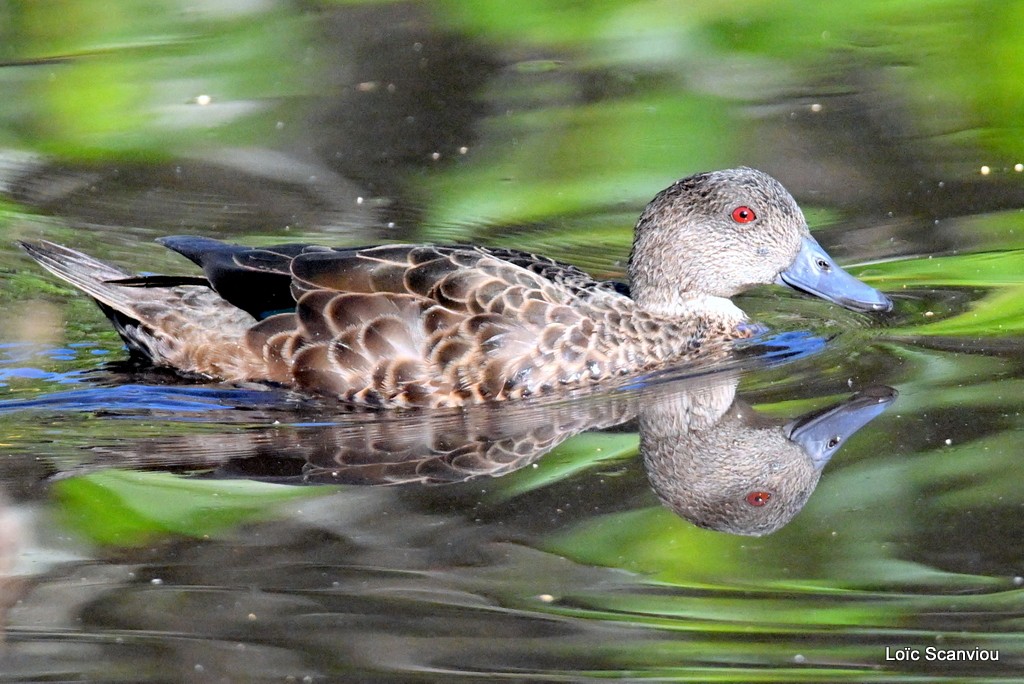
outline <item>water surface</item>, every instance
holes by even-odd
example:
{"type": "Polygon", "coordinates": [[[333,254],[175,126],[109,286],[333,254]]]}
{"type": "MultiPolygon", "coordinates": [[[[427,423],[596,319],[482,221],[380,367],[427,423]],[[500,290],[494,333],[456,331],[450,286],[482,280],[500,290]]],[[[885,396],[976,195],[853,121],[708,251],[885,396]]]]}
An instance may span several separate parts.
{"type": "Polygon", "coordinates": [[[1024,666],[1024,552],[1020,434],[1024,381],[1024,160],[1019,2],[990,7],[955,0],[806,6],[774,2],[577,4],[548,0],[504,6],[467,2],[367,3],[120,3],[0,3],[0,231],[0,422],[0,601],[4,639],[0,667],[6,681],[393,681],[646,679],[689,681],[1017,681],[1024,666]],[[187,231],[256,244],[301,240],[351,246],[385,240],[472,241],[538,251],[612,278],[622,277],[636,215],[651,196],[681,175],[742,164],[764,168],[793,190],[820,242],[855,275],[893,295],[895,312],[872,318],[770,287],[737,298],[741,307],[770,328],[776,347],[751,354],[726,373],[684,371],[649,383],[530,407],[418,415],[366,413],[275,389],[190,382],[127,363],[120,343],[91,302],[47,277],[15,247],[17,238],[65,242],[138,271],[185,273],[190,265],[150,240],[187,231]],[[879,385],[897,389],[898,398],[836,451],[800,510],[779,530],[754,538],[705,529],[662,503],[639,449],[640,409],[725,392],[757,414],[765,431],[879,385]]]}

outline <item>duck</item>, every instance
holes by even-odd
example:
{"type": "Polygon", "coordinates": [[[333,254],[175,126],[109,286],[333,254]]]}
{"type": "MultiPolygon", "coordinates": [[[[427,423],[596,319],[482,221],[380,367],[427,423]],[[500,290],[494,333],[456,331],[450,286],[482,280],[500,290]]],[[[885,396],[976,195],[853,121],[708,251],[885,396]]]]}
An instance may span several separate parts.
{"type": "Polygon", "coordinates": [[[136,358],[190,376],[230,382],[267,382],[372,408],[447,407],[518,399],[593,386],[671,366],[717,358],[760,329],[729,298],[755,285],[782,284],[859,312],[887,312],[893,307],[890,298],[842,270],[811,235],[802,210],[782,184],[764,172],[745,167],[688,175],[657,194],[639,215],[626,271],[628,284],[598,280],[575,266],[514,249],[464,245],[390,244],[367,247],[333,247],[305,244],[250,247],[199,236],[171,236],[157,241],[200,266],[203,275],[138,275],[51,241],[21,242],[27,253],[47,271],[92,296],[136,358]]]}

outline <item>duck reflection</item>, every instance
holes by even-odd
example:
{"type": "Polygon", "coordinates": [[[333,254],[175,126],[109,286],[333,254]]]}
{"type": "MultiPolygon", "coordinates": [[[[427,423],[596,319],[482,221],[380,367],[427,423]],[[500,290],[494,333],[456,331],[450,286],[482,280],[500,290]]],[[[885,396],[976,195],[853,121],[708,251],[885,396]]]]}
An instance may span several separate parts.
{"type": "Polygon", "coordinates": [[[202,434],[150,440],[127,453],[121,448],[96,454],[102,462],[88,465],[170,469],[184,468],[202,478],[241,478],[291,484],[399,485],[459,483],[485,477],[499,477],[528,466],[569,438],[586,431],[608,429],[639,431],[639,450],[652,488],[665,505],[696,526],[742,535],[764,535],[783,527],[801,510],[816,486],[825,464],[849,437],[887,408],[897,396],[889,387],[869,387],[832,406],[786,422],[758,412],[736,395],[738,375],[726,373],[644,386],[614,393],[546,403],[518,402],[456,410],[353,413],[341,423],[296,423],[217,434],[202,434]]]}
{"type": "Polygon", "coordinates": [[[735,395],[735,383],[710,389],[705,393],[682,393],[642,407],[638,415],[641,452],[652,487],[663,503],[682,517],[699,526],[735,534],[759,536],[773,532],[785,525],[802,509],[818,483],[823,468],[844,441],[887,408],[897,395],[894,389],[880,386],[868,388],[837,404],[784,423],[760,414],[735,395]]]}

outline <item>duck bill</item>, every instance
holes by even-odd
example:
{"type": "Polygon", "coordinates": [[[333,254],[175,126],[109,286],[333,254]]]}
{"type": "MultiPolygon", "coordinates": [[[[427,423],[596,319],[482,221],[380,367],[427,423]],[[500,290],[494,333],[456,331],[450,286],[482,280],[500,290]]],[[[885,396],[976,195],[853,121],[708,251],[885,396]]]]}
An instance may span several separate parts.
{"type": "Polygon", "coordinates": [[[807,234],[802,240],[801,248],[794,261],[790,266],[779,274],[776,283],[787,285],[795,289],[817,296],[855,311],[866,312],[886,312],[892,309],[893,303],[886,295],[856,279],[836,264],[833,260],[814,238],[807,234]]]}
{"type": "Polygon", "coordinates": [[[869,387],[854,395],[849,399],[837,405],[802,416],[792,421],[783,428],[786,438],[800,445],[811,460],[816,468],[821,469],[846,440],[880,414],[893,402],[898,394],[895,389],[885,386],[869,387]]]}

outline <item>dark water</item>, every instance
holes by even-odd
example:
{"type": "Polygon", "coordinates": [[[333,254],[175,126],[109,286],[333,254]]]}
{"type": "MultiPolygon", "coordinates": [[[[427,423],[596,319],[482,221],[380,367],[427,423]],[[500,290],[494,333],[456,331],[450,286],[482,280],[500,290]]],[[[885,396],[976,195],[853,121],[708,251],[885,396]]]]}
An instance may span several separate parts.
{"type": "MultiPolygon", "coordinates": [[[[1024,400],[1024,124],[1020,3],[924,2],[798,5],[779,3],[304,3],[0,3],[0,268],[0,490],[1,678],[5,681],[587,680],[957,682],[1019,681],[1024,670],[1024,473],[1020,441],[1024,400]],[[769,287],[741,296],[736,303],[770,328],[765,344],[724,370],[678,371],[607,393],[461,412],[371,414],[268,388],[194,383],[126,363],[120,342],[91,303],[47,277],[14,246],[16,239],[51,238],[140,271],[187,273],[187,264],[150,240],[169,233],[196,232],[249,243],[302,240],[351,245],[387,240],[471,241],[543,252],[605,277],[621,277],[635,217],[651,195],[681,175],[742,164],[772,172],[796,195],[821,243],[856,275],[894,296],[895,312],[873,318],[769,287]],[[765,448],[801,487],[770,502],[786,510],[763,537],[708,530],[763,531],[763,520],[737,520],[693,503],[696,491],[728,489],[713,459],[755,464],[765,448]],[[866,394],[885,410],[842,443],[820,472],[793,446],[793,420],[866,394]],[[658,458],[663,443],[679,446],[680,463],[658,458]]],[[[741,496],[759,491],[740,477],[741,496]]]]}

